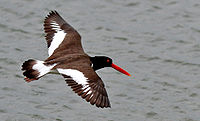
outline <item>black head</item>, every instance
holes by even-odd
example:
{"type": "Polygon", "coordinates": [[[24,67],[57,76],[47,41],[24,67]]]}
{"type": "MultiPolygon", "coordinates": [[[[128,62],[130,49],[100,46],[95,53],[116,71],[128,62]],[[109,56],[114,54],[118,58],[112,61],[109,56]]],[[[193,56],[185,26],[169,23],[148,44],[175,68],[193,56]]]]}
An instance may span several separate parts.
{"type": "Polygon", "coordinates": [[[111,58],[104,56],[96,56],[94,57],[90,57],[90,59],[92,63],[92,67],[95,71],[102,68],[107,67],[111,67],[119,71],[120,72],[126,74],[124,75],[132,76],[130,74],[118,66],[114,64],[111,58]]]}
{"type": "Polygon", "coordinates": [[[112,65],[112,59],[108,57],[104,56],[96,56],[94,57],[90,57],[90,61],[91,59],[93,69],[96,70],[106,67],[111,67],[112,65]]]}

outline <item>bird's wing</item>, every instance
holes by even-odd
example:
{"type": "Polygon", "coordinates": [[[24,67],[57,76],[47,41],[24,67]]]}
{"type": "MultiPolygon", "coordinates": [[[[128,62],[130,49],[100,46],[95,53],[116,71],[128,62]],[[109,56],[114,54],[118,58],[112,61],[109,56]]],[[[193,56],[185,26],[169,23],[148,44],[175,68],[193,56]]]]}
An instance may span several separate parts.
{"type": "Polygon", "coordinates": [[[71,26],[55,11],[51,11],[47,16],[44,21],[44,30],[46,34],[46,39],[48,48],[48,52],[50,59],[54,59],[53,58],[51,58],[52,54],[54,58],[59,57],[57,56],[62,56],[63,52],[64,54],[79,53],[83,53],[83,51],[81,43],[81,37],[77,31],[71,26]]]}
{"type": "Polygon", "coordinates": [[[88,102],[90,102],[93,106],[94,104],[98,107],[104,108],[111,107],[110,104],[106,90],[103,82],[99,76],[97,74],[91,67],[90,63],[89,63],[84,59],[76,61],[70,63],[70,69],[65,63],[61,64],[56,67],[59,73],[63,75],[66,79],[66,83],[72,88],[72,90],[88,102]]]}

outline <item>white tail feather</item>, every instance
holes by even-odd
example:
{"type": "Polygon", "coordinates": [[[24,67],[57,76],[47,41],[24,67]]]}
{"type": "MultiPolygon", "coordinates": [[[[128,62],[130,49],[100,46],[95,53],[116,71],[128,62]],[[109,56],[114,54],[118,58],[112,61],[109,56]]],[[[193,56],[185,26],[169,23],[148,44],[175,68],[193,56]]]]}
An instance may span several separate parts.
{"type": "Polygon", "coordinates": [[[51,69],[57,64],[49,65],[48,66],[44,64],[44,61],[36,60],[36,64],[33,65],[32,69],[37,70],[39,72],[39,76],[37,77],[39,77],[43,76],[51,71],[51,69]]]}

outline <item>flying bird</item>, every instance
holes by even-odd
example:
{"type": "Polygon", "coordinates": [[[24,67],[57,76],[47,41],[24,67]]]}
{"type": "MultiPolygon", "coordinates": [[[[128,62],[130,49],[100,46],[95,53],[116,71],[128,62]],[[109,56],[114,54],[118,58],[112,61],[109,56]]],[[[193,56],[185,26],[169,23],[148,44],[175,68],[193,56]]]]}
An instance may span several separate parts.
{"type": "Polygon", "coordinates": [[[44,30],[46,35],[45,37],[47,42],[48,52],[49,57],[43,61],[32,59],[25,61],[22,66],[23,75],[26,82],[30,82],[38,79],[49,73],[57,73],[61,75],[65,78],[66,83],[72,88],[72,90],[88,102],[90,102],[93,106],[94,104],[98,107],[104,108],[111,107],[107,92],[104,84],[102,80],[95,71],[102,68],[107,67],[111,67],[125,74],[126,75],[131,76],[130,74],[121,68],[114,64],[111,58],[104,56],[96,56],[92,57],[86,54],[83,49],[81,43],[81,37],[79,33],[70,25],[55,11],[51,11],[47,16],[44,21],[44,30]]]}

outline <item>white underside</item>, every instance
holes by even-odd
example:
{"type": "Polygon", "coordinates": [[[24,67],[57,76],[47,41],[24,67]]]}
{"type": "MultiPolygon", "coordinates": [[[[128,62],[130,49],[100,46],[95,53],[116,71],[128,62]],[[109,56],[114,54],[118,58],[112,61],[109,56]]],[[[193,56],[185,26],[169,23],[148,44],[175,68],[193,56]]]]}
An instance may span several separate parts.
{"type": "Polygon", "coordinates": [[[53,39],[51,43],[49,49],[48,47],[48,52],[49,56],[51,56],[55,50],[55,49],[59,47],[60,43],[61,44],[65,37],[67,33],[63,32],[65,31],[61,29],[59,25],[55,22],[53,22],[51,23],[52,29],[56,31],[56,33],[54,33],[53,39]]]}

